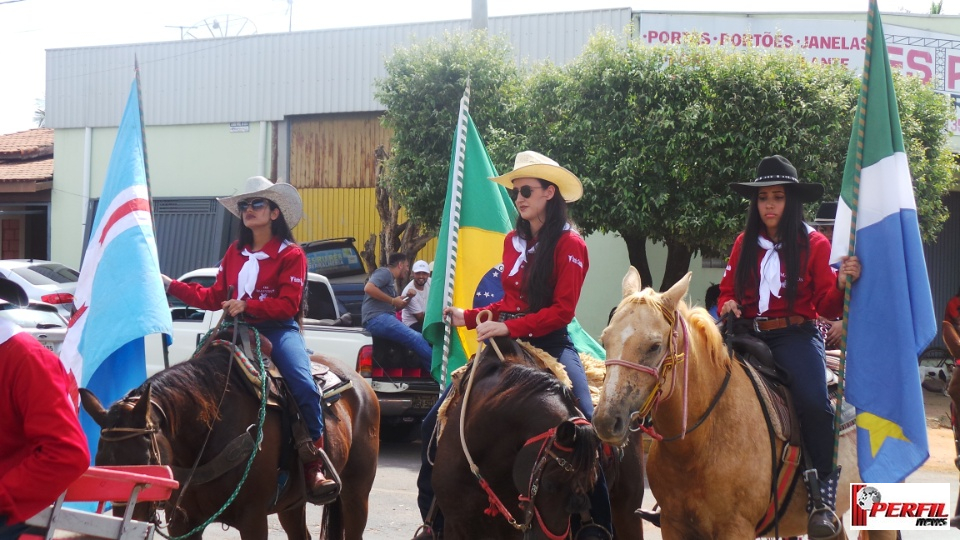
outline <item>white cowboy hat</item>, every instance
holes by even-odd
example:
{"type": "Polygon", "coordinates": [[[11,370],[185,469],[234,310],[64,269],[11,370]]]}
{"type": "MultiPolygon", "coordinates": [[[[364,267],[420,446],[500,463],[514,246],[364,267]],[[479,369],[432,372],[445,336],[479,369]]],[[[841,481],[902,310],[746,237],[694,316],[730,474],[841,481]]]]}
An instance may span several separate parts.
{"type": "Polygon", "coordinates": [[[275,203],[280,210],[289,228],[293,229],[302,218],[302,201],[295,187],[287,183],[273,183],[269,180],[261,176],[254,176],[246,180],[243,191],[237,195],[217,199],[224,207],[234,215],[242,219],[237,204],[244,200],[259,198],[267,199],[275,203]]]}
{"type": "Polygon", "coordinates": [[[562,167],[555,161],[539,153],[532,151],[523,151],[516,155],[513,171],[497,177],[493,177],[489,179],[510,189],[514,189],[513,180],[520,178],[536,178],[545,180],[557,186],[561,195],[566,202],[573,202],[581,198],[583,191],[582,183],[574,173],[562,167]]]}

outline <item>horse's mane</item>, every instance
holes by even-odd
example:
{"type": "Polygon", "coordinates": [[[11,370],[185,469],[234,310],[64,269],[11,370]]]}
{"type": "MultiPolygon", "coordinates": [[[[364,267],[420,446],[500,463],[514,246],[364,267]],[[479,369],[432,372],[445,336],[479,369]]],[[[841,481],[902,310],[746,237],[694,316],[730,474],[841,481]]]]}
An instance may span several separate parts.
{"type": "MultiPolygon", "coordinates": [[[[711,315],[703,307],[689,307],[682,300],[677,307],[681,317],[685,319],[688,325],[690,340],[691,354],[698,358],[711,360],[715,366],[724,369],[729,369],[731,365],[731,359],[715,321],[711,315]]],[[[617,309],[627,304],[646,304],[655,309],[662,312],[665,307],[661,299],[663,295],[648,287],[638,293],[627,296],[620,302],[617,309]]]]}
{"type": "MultiPolygon", "coordinates": [[[[489,411],[505,408],[509,410],[521,410],[524,402],[532,398],[541,399],[545,395],[556,395],[566,406],[569,417],[581,416],[575,405],[576,399],[571,389],[559,381],[553,374],[534,367],[518,364],[506,363],[500,369],[499,391],[492,394],[485,403],[484,410],[489,411]]],[[[568,460],[576,471],[589,471],[593,467],[599,442],[592,424],[576,425],[576,434],[573,452],[568,460]]]]}
{"type": "Polygon", "coordinates": [[[169,424],[169,436],[174,437],[181,427],[181,418],[196,417],[210,427],[218,418],[218,401],[224,387],[225,362],[228,352],[221,347],[212,347],[204,355],[175,365],[150,377],[139,387],[129,392],[127,396],[139,396],[144,394],[148,385],[150,386],[152,399],[160,405],[169,424]]]}

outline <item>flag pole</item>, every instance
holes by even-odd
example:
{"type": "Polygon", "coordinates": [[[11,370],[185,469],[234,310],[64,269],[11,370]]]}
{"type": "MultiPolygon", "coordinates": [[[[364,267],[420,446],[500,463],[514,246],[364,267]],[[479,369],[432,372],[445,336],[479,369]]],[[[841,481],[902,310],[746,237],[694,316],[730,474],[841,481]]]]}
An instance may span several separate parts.
{"type": "MultiPolygon", "coordinates": [[[[456,134],[456,150],[454,162],[454,170],[453,193],[450,197],[451,205],[450,219],[448,220],[447,251],[444,286],[444,308],[453,306],[453,292],[456,269],[459,227],[463,189],[464,165],[469,110],[470,80],[468,76],[463,96],[461,97],[456,134]]],[[[440,386],[442,390],[446,386],[448,379],[448,367],[450,354],[451,336],[453,330],[452,321],[444,320],[444,329],[441,374],[440,386]]]]}
{"type": "MultiPolygon", "coordinates": [[[[150,178],[147,155],[147,148],[143,110],[142,99],[142,91],[139,64],[137,56],[135,54],[135,76],[137,95],[138,112],[139,116],[141,135],[141,146],[143,154],[143,160],[144,172],[147,190],[147,197],[152,228],[155,236],[157,231],[153,208],[152,191],[150,183],[150,178]]],[[[166,336],[161,336],[161,341],[164,369],[170,368],[169,355],[169,348],[166,336]]]]}
{"type": "MultiPolygon", "coordinates": [[[[872,60],[874,21],[878,8],[876,0],[869,0],[864,66],[862,74],[859,102],[853,131],[855,139],[855,157],[852,194],[850,201],[851,218],[848,239],[847,256],[855,256],[858,207],[864,147],[866,110],[872,60]]],[[[848,274],[845,279],[844,299],[842,316],[841,351],[839,369],[838,395],[835,405],[834,428],[833,468],[836,469],[838,460],[840,433],[842,421],[841,414],[845,391],[845,381],[849,312],[851,299],[852,277],[848,274]]]]}

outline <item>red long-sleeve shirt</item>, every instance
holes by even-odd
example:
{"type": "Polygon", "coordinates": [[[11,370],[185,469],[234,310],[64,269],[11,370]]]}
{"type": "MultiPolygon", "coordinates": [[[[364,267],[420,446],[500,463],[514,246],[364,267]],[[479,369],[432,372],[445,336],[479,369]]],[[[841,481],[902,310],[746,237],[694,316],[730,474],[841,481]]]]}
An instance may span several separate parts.
{"type": "MultiPolygon", "coordinates": [[[[294,318],[299,313],[307,270],[306,256],[299,245],[281,241],[274,236],[260,251],[269,256],[258,261],[259,270],[252,297],[244,299],[246,303],[245,317],[247,321],[254,324],[270,320],[283,321],[294,318]]],[[[248,258],[236,249],[236,241],[227,250],[220,264],[215,283],[209,287],[204,287],[197,283],[185,283],[174,280],[169,287],[168,292],[191,306],[207,310],[219,310],[223,301],[227,300],[228,287],[234,287],[233,299],[237,297],[239,272],[248,258]]]]}
{"type": "MultiPolygon", "coordinates": [[[[558,240],[554,253],[554,269],[550,281],[554,291],[552,303],[536,312],[504,321],[510,332],[510,337],[528,339],[542,336],[565,327],[572,321],[589,265],[586,243],[577,232],[568,229],[558,240]]],[[[464,315],[466,327],[472,329],[477,327],[477,314],[484,309],[492,310],[494,320],[498,320],[501,313],[513,314],[528,312],[529,302],[523,295],[522,287],[529,261],[521,265],[519,271],[513,276],[508,275],[521,254],[513,247],[513,239],[517,232],[513,231],[505,237],[503,255],[504,270],[500,277],[504,292],[503,299],[483,308],[465,310],[464,315]]],[[[532,256],[541,256],[539,252],[532,256]]]]}
{"type": "Polygon", "coordinates": [[[19,332],[0,344],[0,515],[6,516],[8,525],[21,522],[53,503],[62,492],[90,466],[90,460],[86,438],[80,426],[76,408],[68,393],[71,381],[59,359],[28,334],[19,332]]]}
{"type": "MultiPolygon", "coordinates": [[[[837,287],[837,272],[829,265],[830,251],[830,241],[819,232],[814,231],[808,234],[809,244],[809,251],[806,256],[807,266],[801,270],[796,296],[792,310],[788,309],[785,285],[780,290],[780,298],[770,295],[769,308],[762,316],[773,318],[800,315],[807,319],[814,319],[819,315],[829,319],[837,319],[842,313],[843,291],[837,287]]],[[[734,280],[744,237],[742,232],[736,240],[720,284],[720,294],[717,305],[721,307],[729,300],[736,300],[734,290],[734,280]]],[[[742,316],[746,318],[758,317],[759,285],[755,283],[744,288],[742,302],[742,316]]],[[[756,268],[759,277],[760,263],[766,251],[758,248],[756,268]]],[[[786,267],[781,256],[781,284],[786,282],[786,267]]],[[[805,255],[801,254],[802,261],[805,255]]]]}

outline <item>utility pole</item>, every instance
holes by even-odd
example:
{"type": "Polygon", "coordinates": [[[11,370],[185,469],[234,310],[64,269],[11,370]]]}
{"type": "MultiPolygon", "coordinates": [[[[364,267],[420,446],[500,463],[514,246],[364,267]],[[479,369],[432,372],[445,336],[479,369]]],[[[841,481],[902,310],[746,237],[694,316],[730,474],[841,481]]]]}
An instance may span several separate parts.
{"type": "Polygon", "coordinates": [[[477,30],[483,29],[484,30],[488,28],[487,13],[487,0],[472,0],[472,29],[477,30]]]}

